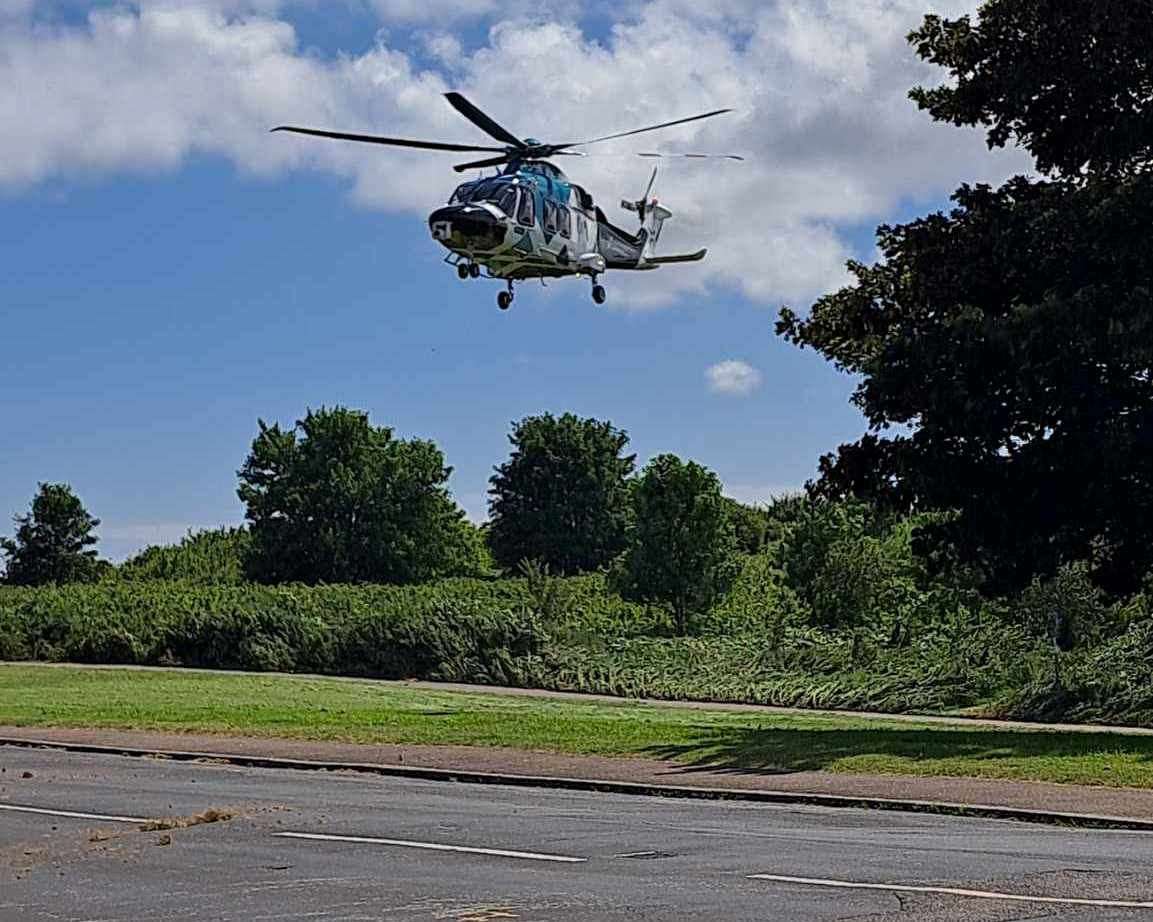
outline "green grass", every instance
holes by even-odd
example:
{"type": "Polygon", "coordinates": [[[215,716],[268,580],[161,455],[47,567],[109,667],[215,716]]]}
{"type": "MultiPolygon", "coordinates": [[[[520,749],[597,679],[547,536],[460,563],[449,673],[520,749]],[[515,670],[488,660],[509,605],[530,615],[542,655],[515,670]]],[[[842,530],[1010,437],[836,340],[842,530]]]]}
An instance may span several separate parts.
{"type": "Polygon", "coordinates": [[[1153,788],[1153,737],[1035,731],[1006,731],[833,716],[783,716],[682,709],[625,703],[615,704],[428,691],[378,683],[246,674],[218,675],[178,671],[140,671],[12,665],[0,667],[0,724],[34,727],[97,727],[221,733],[359,742],[493,746],[572,753],[673,758],[703,768],[772,774],[808,770],[1014,779],[1153,788]]]}

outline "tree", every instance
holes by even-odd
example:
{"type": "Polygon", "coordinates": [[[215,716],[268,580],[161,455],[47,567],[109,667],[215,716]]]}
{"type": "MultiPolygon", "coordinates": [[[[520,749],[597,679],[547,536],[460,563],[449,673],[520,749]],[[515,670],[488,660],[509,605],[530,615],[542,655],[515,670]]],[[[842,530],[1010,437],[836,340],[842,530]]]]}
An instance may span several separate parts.
{"type": "Polygon", "coordinates": [[[67,484],[40,483],[28,514],[14,518],[17,529],[14,539],[0,539],[0,545],[7,559],[7,580],[10,584],[32,586],[54,583],[90,582],[98,579],[108,565],[98,559],[94,546],[99,540],[92,532],[101,522],[88,514],[81,501],[67,484]]]}
{"type": "Polygon", "coordinates": [[[803,605],[811,623],[829,629],[899,625],[904,610],[916,594],[917,566],[909,547],[909,522],[891,521],[862,502],[806,502],[773,552],[783,582],[803,605]]]}
{"type": "Polygon", "coordinates": [[[241,472],[238,494],[246,506],[251,535],[251,551],[246,564],[251,577],[263,582],[416,582],[457,574],[461,561],[475,555],[475,538],[445,486],[451,473],[439,449],[432,442],[396,440],[389,428],[372,426],[366,413],[338,407],[308,412],[290,431],[259,421],[259,432],[241,472]]]}
{"type": "MultiPolygon", "coordinates": [[[[952,211],[877,231],[882,258],[876,266],[849,264],[856,283],[819,301],[806,319],[784,309],[776,330],[799,346],[810,346],[861,379],[853,399],[867,417],[871,432],[823,460],[813,493],[830,498],[859,496],[904,511],[948,511],[919,529],[917,547],[939,566],[976,565],[992,591],[1015,591],[1075,560],[1088,559],[1098,584],[1118,594],[1135,589],[1153,562],[1153,257],[1153,176],[1142,168],[1150,136],[1143,127],[1153,102],[1148,90],[1148,60],[1135,61],[1128,37],[1083,4],[1040,0],[994,0],[982,7],[979,24],[930,18],[913,37],[923,57],[952,67],[957,86],[913,93],[938,118],[991,125],[991,144],[1012,136],[1037,155],[1040,166],[1070,175],[1043,181],[1016,177],[998,189],[962,186],[952,211]],[[1112,61],[1098,71],[1077,71],[1080,52],[1091,45],[1086,61],[1112,61]],[[1128,98],[1133,105],[1112,108],[1106,101],[1128,98]]],[[[1124,24],[1151,15],[1130,4],[1106,3],[1124,24]]]]}
{"type": "Polygon", "coordinates": [[[721,483],[714,473],[693,462],[682,462],[676,455],[664,454],[650,461],[632,488],[634,521],[629,531],[629,544],[615,580],[625,598],[668,605],[678,635],[686,635],[691,615],[703,613],[722,597],[737,575],[736,544],[725,499],[721,495],[721,483]]]}
{"type": "Polygon", "coordinates": [[[499,466],[491,479],[489,543],[498,564],[510,570],[525,560],[534,560],[558,574],[570,574],[605,567],[624,549],[628,510],[628,479],[635,467],[635,455],[623,455],[629,436],[609,423],[568,414],[558,417],[547,414],[527,418],[515,424],[509,440],[514,448],[508,461],[499,466]]]}
{"type": "Polygon", "coordinates": [[[951,79],[944,87],[913,89],[912,98],[936,119],[958,125],[987,126],[990,147],[1003,147],[1013,138],[1035,156],[1039,170],[1069,177],[1114,175],[1128,172],[1153,158],[1153,57],[1149,52],[1153,26],[1153,5],[1145,0],[989,0],[981,6],[977,24],[968,15],[952,21],[928,15],[921,29],[909,36],[923,59],[948,69],[951,79]]]}
{"type": "Polygon", "coordinates": [[[724,501],[729,519],[732,526],[739,551],[748,555],[755,555],[765,549],[771,533],[769,514],[764,507],[748,505],[727,497],[724,501]]]}

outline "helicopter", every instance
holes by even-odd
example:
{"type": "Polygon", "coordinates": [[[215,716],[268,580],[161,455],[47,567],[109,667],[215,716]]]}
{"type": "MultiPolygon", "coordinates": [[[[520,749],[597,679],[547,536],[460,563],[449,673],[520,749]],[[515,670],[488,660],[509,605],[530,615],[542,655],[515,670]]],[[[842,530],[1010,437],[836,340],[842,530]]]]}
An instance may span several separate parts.
{"type": "MultiPolygon", "coordinates": [[[[586,156],[577,148],[710,118],[732,111],[723,109],[583,141],[551,145],[530,137],[519,138],[457,92],[444,94],[451,107],[503,146],[481,146],[356,134],[285,125],[271,129],[324,138],[437,151],[486,153],[486,158],[455,165],[455,172],[501,166],[500,173],[458,185],[447,204],[433,211],[427,220],[432,237],[449,251],[445,258],[462,280],[484,277],[506,282],[506,288],[497,294],[498,308],[508,310],[514,299],[514,283],[525,280],[582,276],[590,279],[592,300],[602,305],[608,296],[599,278],[608,270],[652,271],[665,265],[701,261],[708,250],[659,257],[654,250],[671,211],[651,197],[657,174],[655,167],[641,199],[621,201],[621,208],[638,216],[640,225],[634,234],[613,224],[584,188],[572,182],[551,160],[560,156],[586,156]]],[[[743,160],[739,155],[637,153],[638,157],[743,160]]]]}

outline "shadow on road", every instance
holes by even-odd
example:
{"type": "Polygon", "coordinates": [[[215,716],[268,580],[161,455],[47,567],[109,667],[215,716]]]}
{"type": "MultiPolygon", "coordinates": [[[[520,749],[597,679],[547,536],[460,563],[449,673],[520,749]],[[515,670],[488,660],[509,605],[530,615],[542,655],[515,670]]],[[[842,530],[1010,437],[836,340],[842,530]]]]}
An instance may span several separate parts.
{"type": "MultiPolygon", "coordinates": [[[[701,726],[699,740],[693,743],[651,747],[646,756],[681,762],[687,771],[777,774],[824,770],[843,760],[856,757],[889,757],[916,762],[935,760],[962,760],[994,767],[987,763],[1048,762],[1056,774],[1062,774],[1059,766],[1074,759],[1084,769],[1097,762],[1121,760],[1133,772],[1147,775],[1142,786],[1153,786],[1153,768],[1147,764],[1153,757],[1153,739],[1096,733],[1036,732],[954,729],[856,729],[852,730],[723,728],[701,726]]],[[[1128,777],[1123,783],[1136,783],[1128,777]]]]}

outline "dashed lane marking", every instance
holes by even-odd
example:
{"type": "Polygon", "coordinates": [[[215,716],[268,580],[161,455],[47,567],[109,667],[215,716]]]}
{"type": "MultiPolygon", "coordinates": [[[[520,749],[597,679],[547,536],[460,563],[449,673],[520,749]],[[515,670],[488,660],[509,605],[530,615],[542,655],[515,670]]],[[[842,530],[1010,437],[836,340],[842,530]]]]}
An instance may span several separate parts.
{"type": "Polygon", "coordinates": [[[858,882],[764,874],[747,875],[750,879],[819,887],[846,889],[877,890],[891,892],[940,894],[971,898],[1018,902],[1120,908],[1153,909],[1153,902],[1025,895],[949,887],[904,885],[895,884],[858,882]]]}
{"type": "Polygon", "coordinates": [[[372,837],[293,832],[275,833],[277,837],[302,840],[380,845],[448,852],[453,852],[511,858],[554,862],[559,863],[585,863],[588,858],[537,853],[442,844],[372,837]]]}
{"type": "Polygon", "coordinates": [[[9,804],[0,804],[0,811],[41,815],[70,818],[133,824],[141,824],[151,822],[151,819],[143,818],[49,809],[9,804]]]}

